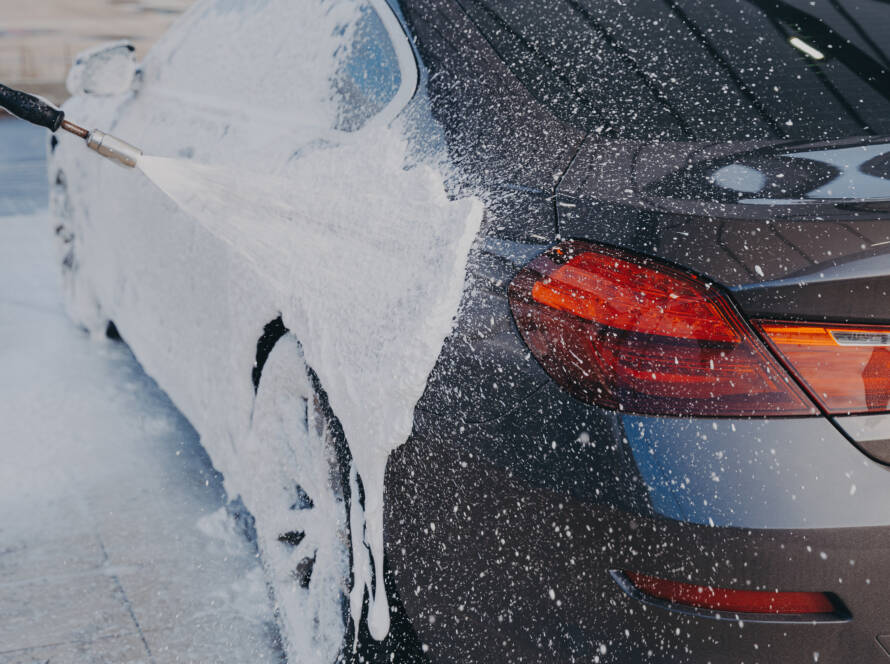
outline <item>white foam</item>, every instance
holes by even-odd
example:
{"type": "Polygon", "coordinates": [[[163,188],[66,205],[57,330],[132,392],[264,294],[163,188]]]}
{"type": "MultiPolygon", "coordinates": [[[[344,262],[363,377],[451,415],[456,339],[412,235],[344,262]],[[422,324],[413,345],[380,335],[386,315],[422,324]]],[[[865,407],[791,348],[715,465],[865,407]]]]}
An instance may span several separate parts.
{"type": "MultiPolygon", "coordinates": [[[[383,583],[383,480],[388,455],[410,437],[413,412],[456,314],[462,293],[467,255],[481,223],[482,205],[477,199],[449,200],[440,173],[426,165],[405,170],[406,144],[395,129],[380,129],[363,135],[362,141],[306,155],[285,179],[159,157],[143,157],[138,167],[182,208],[241,255],[280,292],[284,322],[303,344],[305,356],[327,391],[332,408],[340,420],[365,491],[364,539],[370,550],[377,575],[372,584],[370,569],[355,569],[352,602],[353,618],[359,620],[365,587],[370,597],[368,624],[372,636],[381,640],[389,631],[389,611],[383,583]],[[378,157],[374,170],[359,171],[370,150],[378,157]]],[[[354,549],[361,546],[360,522],[352,515],[354,549]]],[[[354,561],[364,557],[357,548],[354,561]]]]}
{"type": "Polygon", "coordinates": [[[139,166],[175,205],[146,180],[91,154],[72,136],[63,136],[51,161],[66,174],[67,190],[54,187],[54,208],[74,241],[59,246],[70,267],[65,270],[69,310],[75,319],[100,333],[112,318],[139,359],[198,430],[231,495],[244,492],[251,479],[242,459],[254,398],[250,376],[261,326],[279,314],[303,345],[305,359],[317,373],[344,428],[367,501],[353,528],[354,561],[366,560],[354,573],[352,613],[358,621],[366,588],[371,598],[369,628],[378,639],[387,633],[388,613],[383,584],[383,477],[388,454],[410,436],[414,409],[450,328],[462,294],[467,254],[481,222],[482,204],[475,200],[450,201],[443,184],[450,174],[444,159],[426,154],[425,165],[404,169],[408,147],[397,117],[410,98],[419,101],[412,110],[430,142],[412,151],[431,151],[437,126],[420,91],[411,49],[384,0],[370,0],[393,39],[401,74],[400,87],[385,108],[354,134],[335,128],[343,97],[335,85],[348,55],[344,35],[365,12],[365,3],[354,0],[269,0],[259,5],[205,0],[195,4],[152,50],[143,63],[144,83],[135,99],[121,98],[119,106],[88,96],[75,97],[64,105],[67,113],[90,126],[101,127],[154,155],[193,155],[194,159],[143,158],[139,166]],[[379,578],[373,580],[366,542],[379,578]],[[270,20],[288,28],[270,31],[270,20]]]}

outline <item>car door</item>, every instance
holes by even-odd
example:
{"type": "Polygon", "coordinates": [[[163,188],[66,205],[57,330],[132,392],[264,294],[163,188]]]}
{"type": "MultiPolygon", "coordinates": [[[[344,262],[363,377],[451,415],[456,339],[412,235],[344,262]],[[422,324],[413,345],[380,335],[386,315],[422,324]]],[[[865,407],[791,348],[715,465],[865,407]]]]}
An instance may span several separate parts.
{"type": "MultiPolygon", "coordinates": [[[[161,40],[143,62],[143,84],[136,94],[121,101],[110,119],[109,100],[81,99],[68,103],[69,114],[89,122],[91,116],[105,121],[105,127],[151,154],[203,164],[286,183],[301,160],[314,152],[335,148],[392,121],[413,97],[418,77],[411,46],[390,6],[381,0],[342,0],[338,2],[272,0],[250,5],[229,0],[208,0],[193,7],[161,40]]],[[[235,446],[248,424],[253,395],[251,376],[258,341],[265,324],[277,317],[282,308],[281,293],[271,288],[260,265],[188,213],[140,174],[71,150],[68,166],[91,174],[78,193],[83,240],[78,262],[104,316],[115,324],[149,374],[156,379],[199,432],[220,470],[234,469],[235,446]]],[[[359,156],[372,169],[374,154],[360,152],[359,156]]]]}

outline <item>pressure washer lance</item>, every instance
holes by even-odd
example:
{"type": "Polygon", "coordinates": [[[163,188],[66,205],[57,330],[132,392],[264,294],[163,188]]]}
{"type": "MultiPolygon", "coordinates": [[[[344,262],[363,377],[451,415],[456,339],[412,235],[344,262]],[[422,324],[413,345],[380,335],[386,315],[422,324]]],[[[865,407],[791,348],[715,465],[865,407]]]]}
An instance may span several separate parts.
{"type": "Polygon", "coordinates": [[[89,131],[65,119],[64,112],[43,99],[8,87],[0,83],[0,105],[13,115],[39,126],[45,127],[54,133],[61,128],[85,140],[87,147],[124,166],[133,168],[143,154],[141,150],[120,139],[96,129],[89,131]]]}

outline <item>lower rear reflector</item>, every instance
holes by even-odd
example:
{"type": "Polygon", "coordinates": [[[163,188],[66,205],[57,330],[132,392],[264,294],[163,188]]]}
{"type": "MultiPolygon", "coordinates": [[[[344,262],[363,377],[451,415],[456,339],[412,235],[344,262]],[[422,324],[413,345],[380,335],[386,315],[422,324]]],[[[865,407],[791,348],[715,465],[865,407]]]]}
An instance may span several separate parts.
{"type": "Polygon", "coordinates": [[[668,580],[640,573],[624,571],[623,575],[634,588],[645,596],[674,604],[697,608],[736,613],[778,614],[785,615],[818,614],[835,614],[836,608],[825,592],[791,592],[740,590],[693,584],[668,580]]]}

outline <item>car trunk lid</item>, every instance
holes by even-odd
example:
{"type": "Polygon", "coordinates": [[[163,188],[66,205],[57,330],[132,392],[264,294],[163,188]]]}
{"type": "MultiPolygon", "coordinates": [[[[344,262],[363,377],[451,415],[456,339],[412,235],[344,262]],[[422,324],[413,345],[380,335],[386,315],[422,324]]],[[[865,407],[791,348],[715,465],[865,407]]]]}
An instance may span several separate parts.
{"type": "Polygon", "coordinates": [[[747,316],[852,322],[890,322],[890,139],[849,139],[823,143],[753,142],[744,144],[658,143],[600,140],[589,136],[559,186],[556,202],[560,235],[610,244],[665,259],[709,278],[731,291],[738,306],[747,316]]]}

